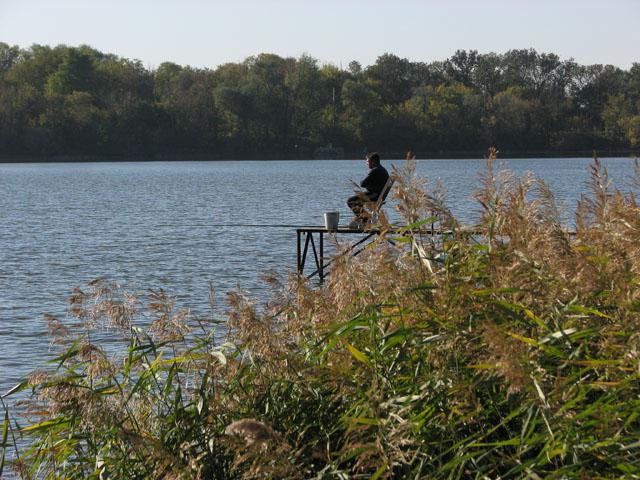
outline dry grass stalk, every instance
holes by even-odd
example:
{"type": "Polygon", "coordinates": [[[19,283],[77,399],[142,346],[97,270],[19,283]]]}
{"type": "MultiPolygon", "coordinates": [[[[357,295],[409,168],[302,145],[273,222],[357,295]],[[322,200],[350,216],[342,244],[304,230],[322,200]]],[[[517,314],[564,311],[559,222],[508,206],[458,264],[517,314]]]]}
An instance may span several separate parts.
{"type": "MultiPolygon", "coordinates": [[[[176,309],[175,301],[163,291],[151,291],[146,304],[103,278],[72,294],[70,313],[91,328],[102,325],[117,329],[131,341],[127,355],[115,362],[88,340],[69,343],[58,374],[34,374],[25,388],[35,387],[31,413],[36,449],[26,454],[19,468],[37,468],[53,479],[61,469],[68,478],[80,478],[97,464],[102,478],[133,476],[144,478],[481,478],[635,478],[640,472],[637,452],[640,360],[640,212],[634,195],[613,190],[601,162],[593,161],[591,192],[581,200],[576,218],[576,235],[567,234],[549,186],[529,174],[521,178],[495,169],[497,151],[491,150],[476,198],[481,206],[477,225],[486,235],[469,235],[448,211],[443,188],[415,177],[413,159],[398,171],[395,195],[408,235],[393,239],[384,234],[359,256],[337,255],[328,281],[321,289],[295,276],[284,282],[271,274],[266,280],[274,287],[274,297],[261,308],[240,289],[228,294],[227,337],[219,342],[213,321],[211,331],[188,331],[189,311],[176,309]],[[449,229],[451,234],[435,239],[421,236],[419,220],[449,229]],[[151,336],[132,326],[137,315],[151,319],[151,336]]],[[[65,330],[58,320],[50,317],[52,335],[65,330]]]]}

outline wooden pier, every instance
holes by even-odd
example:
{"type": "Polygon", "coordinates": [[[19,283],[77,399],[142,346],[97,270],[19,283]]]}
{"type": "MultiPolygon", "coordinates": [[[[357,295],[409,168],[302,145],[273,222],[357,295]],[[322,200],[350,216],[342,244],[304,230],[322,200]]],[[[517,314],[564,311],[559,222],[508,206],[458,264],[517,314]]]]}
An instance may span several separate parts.
{"type": "MultiPolygon", "coordinates": [[[[364,250],[363,244],[374,237],[383,233],[399,235],[415,234],[439,236],[453,233],[452,231],[433,228],[422,228],[417,231],[409,231],[404,228],[390,228],[382,230],[374,228],[365,230],[345,227],[339,227],[333,230],[329,230],[322,226],[309,226],[296,228],[297,240],[296,248],[297,266],[298,275],[303,275],[307,261],[307,257],[312,254],[315,265],[315,270],[305,276],[309,279],[317,275],[321,284],[328,274],[327,270],[332,260],[327,261],[325,254],[325,235],[335,235],[339,234],[354,235],[364,235],[361,239],[349,246],[345,253],[351,252],[354,257],[364,250]]],[[[392,238],[386,238],[391,244],[395,243],[392,238]]]]}
{"type": "MultiPolygon", "coordinates": [[[[363,237],[349,247],[344,253],[352,252],[353,257],[357,255],[366,247],[361,246],[373,237],[382,234],[403,235],[424,235],[441,238],[445,236],[454,234],[453,230],[437,228],[420,228],[416,230],[408,230],[404,228],[392,228],[383,230],[377,229],[356,229],[345,227],[340,227],[334,230],[329,230],[322,226],[296,227],[297,242],[296,247],[297,271],[300,276],[305,275],[305,268],[308,256],[312,254],[315,268],[311,273],[306,275],[307,280],[317,275],[321,284],[328,274],[328,268],[332,260],[325,257],[325,235],[363,235],[363,237]]],[[[464,227],[454,230],[458,232],[478,237],[486,237],[486,231],[472,227],[464,227]]],[[[419,245],[412,244],[412,249],[416,248],[418,256],[424,256],[419,245]]],[[[576,234],[575,230],[564,230],[567,235],[572,236],[576,234]]],[[[390,243],[394,244],[393,238],[386,238],[390,243]]]]}
{"type": "MultiPolygon", "coordinates": [[[[318,274],[320,283],[323,283],[326,276],[325,269],[329,266],[330,262],[326,262],[324,251],[325,239],[325,235],[348,234],[352,235],[355,234],[364,235],[364,237],[350,247],[350,252],[376,235],[381,234],[380,230],[368,230],[356,229],[345,227],[340,227],[334,230],[329,230],[321,226],[312,226],[296,228],[297,240],[297,246],[296,250],[297,260],[297,273],[303,276],[310,245],[316,269],[306,277],[311,278],[318,274]]],[[[360,253],[357,250],[354,254],[360,253]]]]}

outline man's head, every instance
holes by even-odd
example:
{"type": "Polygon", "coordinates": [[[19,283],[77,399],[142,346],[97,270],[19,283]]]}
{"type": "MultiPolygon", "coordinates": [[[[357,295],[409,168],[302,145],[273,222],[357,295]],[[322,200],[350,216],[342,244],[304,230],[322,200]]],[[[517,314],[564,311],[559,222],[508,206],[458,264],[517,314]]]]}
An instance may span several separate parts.
{"type": "Polygon", "coordinates": [[[380,157],[378,153],[376,152],[371,152],[367,154],[365,158],[366,158],[367,164],[370,169],[374,168],[380,165],[380,157]]]}

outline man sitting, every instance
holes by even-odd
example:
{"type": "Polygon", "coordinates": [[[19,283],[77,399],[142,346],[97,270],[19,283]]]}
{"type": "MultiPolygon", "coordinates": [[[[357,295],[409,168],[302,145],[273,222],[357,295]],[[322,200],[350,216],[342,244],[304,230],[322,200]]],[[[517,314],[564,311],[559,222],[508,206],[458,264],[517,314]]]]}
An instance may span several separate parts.
{"type": "Polygon", "coordinates": [[[383,190],[389,178],[389,173],[380,163],[379,153],[373,152],[367,154],[365,158],[369,171],[368,175],[361,181],[360,186],[366,190],[351,197],[347,200],[347,204],[355,215],[348,228],[360,229],[365,225],[368,219],[367,215],[364,209],[364,202],[376,202],[381,194],[383,194],[383,190]]]}

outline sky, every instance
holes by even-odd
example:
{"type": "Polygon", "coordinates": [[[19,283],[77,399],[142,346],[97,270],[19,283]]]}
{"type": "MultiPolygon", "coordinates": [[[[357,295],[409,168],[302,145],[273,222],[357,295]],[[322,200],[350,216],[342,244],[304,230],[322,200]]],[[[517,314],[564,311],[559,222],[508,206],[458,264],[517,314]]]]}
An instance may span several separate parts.
{"type": "Polygon", "coordinates": [[[59,44],[74,45],[87,44],[103,52],[140,60],[151,69],[166,61],[197,67],[214,68],[223,63],[243,61],[248,56],[266,53],[297,57],[306,53],[324,63],[346,67],[350,61],[357,60],[364,66],[372,64],[382,53],[393,53],[408,60],[429,62],[448,58],[458,49],[503,53],[511,49],[534,48],[540,52],[555,53],[563,59],[573,58],[580,64],[611,64],[627,69],[634,62],[640,62],[640,0],[315,0],[56,0],[0,0],[0,41],[25,48],[35,43],[53,46],[59,44]]]}

